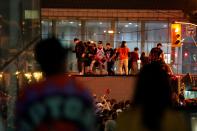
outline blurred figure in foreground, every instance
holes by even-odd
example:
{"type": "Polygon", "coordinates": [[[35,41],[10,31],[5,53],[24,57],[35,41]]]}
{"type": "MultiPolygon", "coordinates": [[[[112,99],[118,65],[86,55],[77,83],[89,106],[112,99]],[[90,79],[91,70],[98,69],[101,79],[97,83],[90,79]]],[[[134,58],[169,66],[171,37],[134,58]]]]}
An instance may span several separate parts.
{"type": "Polygon", "coordinates": [[[41,68],[44,74],[46,79],[38,83],[36,83],[27,87],[22,91],[20,92],[16,107],[16,131],[77,131],[94,131],[94,120],[93,101],[91,96],[87,90],[83,88],[82,84],[78,82],[73,78],[65,76],[65,59],[68,51],[63,48],[58,40],[54,38],[44,40],[40,41],[35,47],[35,57],[41,68]]]}
{"type": "Polygon", "coordinates": [[[139,74],[139,77],[136,84],[136,88],[134,97],[133,101],[133,105],[128,111],[121,114],[118,120],[117,125],[117,131],[188,131],[189,129],[189,124],[186,116],[180,112],[176,111],[173,107],[172,102],[171,89],[169,81],[169,77],[165,70],[162,68],[160,62],[156,62],[154,63],[148,64],[143,67],[139,74]]]}
{"type": "Polygon", "coordinates": [[[190,74],[191,73],[187,73],[182,79],[181,82],[184,83],[186,90],[192,90],[192,78],[190,74]]]}

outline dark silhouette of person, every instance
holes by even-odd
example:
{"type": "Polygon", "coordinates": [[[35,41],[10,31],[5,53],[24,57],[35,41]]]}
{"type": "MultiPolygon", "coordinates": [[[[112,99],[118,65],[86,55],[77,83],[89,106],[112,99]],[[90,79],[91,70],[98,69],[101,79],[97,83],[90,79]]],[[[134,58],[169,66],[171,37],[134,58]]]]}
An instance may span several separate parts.
{"type": "Polygon", "coordinates": [[[86,48],[85,44],[77,38],[74,38],[74,43],[76,44],[75,47],[75,51],[74,51],[76,54],[77,61],[77,65],[79,73],[79,75],[83,75],[84,73],[84,60],[86,48]]]}
{"type": "Polygon", "coordinates": [[[143,67],[140,72],[137,80],[136,87],[133,99],[132,98],[133,104],[129,110],[129,111],[125,112],[121,115],[120,116],[117,123],[117,131],[187,131],[189,130],[189,126],[187,118],[182,112],[179,112],[174,109],[172,103],[172,99],[171,88],[168,74],[167,73],[163,68],[161,63],[159,62],[153,62],[155,63],[148,64],[143,67]]]}
{"type": "Polygon", "coordinates": [[[186,90],[191,90],[192,88],[192,78],[190,74],[191,73],[188,73],[182,78],[181,83],[182,81],[185,85],[186,90]]]}
{"type": "Polygon", "coordinates": [[[156,62],[154,61],[158,62],[158,61],[163,63],[164,61],[164,53],[162,49],[161,50],[162,44],[160,43],[158,43],[156,47],[152,48],[150,52],[149,57],[150,62],[156,62]]]}
{"type": "Polygon", "coordinates": [[[45,76],[45,79],[37,83],[32,84],[24,88],[24,90],[20,91],[19,97],[17,101],[16,108],[16,131],[30,131],[28,130],[37,131],[94,131],[94,119],[93,100],[89,92],[84,88],[82,84],[77,81],[74,77],[69,77],[65,75],[65,61],[68,51],[68,49],[63,48],[60,42],[55,38],[51,38],[42,40],[35,45],[35,57],[36,61],[40,64],[40,67],[43,72],[45,76]]]}
{"type": "Polygon", "coordinates": [[[146,55],[145,52],[142,52],[140,56],[141,63],[141,67],[145,66],[144,65],[149,63],[149,59],[146,55]]]}
{"type": "Polygon", "coordinates": [[[135,46],[134,51],[131,52],[129,56],[129,65],[128,70],[130,71],[131,69],[131,74],[136,75],[138,72],[138,65],[137,61],[139,60],[139,56],[138,53],[139,49],[140,48],[136,47],[135,46]]]}

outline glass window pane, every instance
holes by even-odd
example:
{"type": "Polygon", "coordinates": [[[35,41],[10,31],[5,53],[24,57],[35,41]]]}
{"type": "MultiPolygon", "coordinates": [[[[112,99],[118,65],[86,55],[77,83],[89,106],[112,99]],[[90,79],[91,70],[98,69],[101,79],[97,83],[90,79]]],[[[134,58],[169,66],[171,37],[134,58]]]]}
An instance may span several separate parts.
{"type": "Polygon", "coordinates": [[[86,40],[90,40],[98,42],[99,41],[103,41],[103,43],[106,43],[110,41],[110,34],[108,32],[111,28],[111,23],[109,22],[93,21],[90,21],[86,22],[86,40]]]}
{"type": "Polygon", "coordinates": [[[146,50],[145,52],[149,53],[152,48],[155,47],[158,42],[159,44],[159,42],[163,44],[163,47],[162,47],[165,53],[169,53],[169,41],[170,37],[169,36],[168,29],[169,27],[167,22],[146,22],[145,25],[145,50],[146,50]]]}
{"type": "Polygon", "coordinates": [[[44,20],[42,21],[41,21],[42,35],[43,40],[44,39],[49,37],[52,33],[52,21],[48,20],[44,20]]]}
{"type": "Polygon", "coordinates": [[[140,45],[141,41],[141,31],[140,33],[141,28],[141,24],[137,22],[131,21],[125,21],[121,22],[116,22],[116,32],[114,40],[115,38],[115,47],[119,47],[121,42],[122,41],[126,41],[128,46],[131,49],[129,50],[133,50],[136,47],[138,47],[140,50],[141,44],[140,45]]]}
{"type": "MultiPolygon", "coordinates": [[[[56,26],[55,30],[57,38],[60,40],[63,46],[63,47],[68,48],[72,48],[70,49],[74,50],[75,46],[73,42],[74,38],[78,38],[81,39],[81,22],[79,21],[66,20],[62,20],[60,21],[56,21],[55,24],[56,26]]],[[[77,71],[77,64],[76,57],[75,53],[71,52],[69,52],[67,57],[68,57],[67,61],[66,65],[67,63],[67,71],[70,72],[77,71]]]]}

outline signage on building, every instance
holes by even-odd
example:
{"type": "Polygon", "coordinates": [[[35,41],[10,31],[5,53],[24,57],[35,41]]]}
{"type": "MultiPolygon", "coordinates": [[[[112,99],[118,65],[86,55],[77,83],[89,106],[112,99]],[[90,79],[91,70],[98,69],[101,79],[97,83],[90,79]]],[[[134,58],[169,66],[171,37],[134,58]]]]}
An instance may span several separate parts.
{"type": "Polygon", "coordinates": [[[189,37],[195,37],[196,35],[196,27],[191,25],[187,25],[186,28],[186,36],[189,37]]]}
{"type": "Polygon", "coordinates": [[[25,19],[39,19],[39,11],[35,10],[25,10],[25,19]]]}

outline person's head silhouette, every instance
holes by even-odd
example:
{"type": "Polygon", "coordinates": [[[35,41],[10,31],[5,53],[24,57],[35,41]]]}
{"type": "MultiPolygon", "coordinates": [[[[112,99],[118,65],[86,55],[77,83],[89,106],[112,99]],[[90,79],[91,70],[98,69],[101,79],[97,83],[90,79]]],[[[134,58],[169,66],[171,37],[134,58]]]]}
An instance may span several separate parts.
{"type": "Polygon", "coordinates": [[[153,62],[155,63],[148,64],[143,67],[139,74],[138,79],[136,85],[136,89],[134,99],[134,105],[141,108],[142,110],[142,119],[144,126],[152,130],[156,130],[160,128],[160,124],[162,119],[163,113],[166,109],[170,109],[172,107],[171,90],[170,82],[169,77],[166,71],[162,68],[162,64],[158,62],[153,62]]]}
{"type": "Polygon", "coordinates": [[[42,40],[36,44],[35,49],[35,58],[38,63],[39,63],[42,70],[45,74],[47,76],[49,76],[64,73],[65,71],[65,63],[67,50],[63,47],[62,46],[60,42],[55,38],[47,38],[49,39],[42,40]]]}
{"type": "Polygon", "coordinates": [[[94,131],[95,125],[94,109],[93,105],[93,101],[92,97],[87,88],[84,87],[82,83],[77,80],[72,76],[65,76],[65,63],[68,51],[71,49],[68,48],[64,49],[59,41],[55,38],[49,38],[41,41],[35,45],[35,57],[46,77],[46,78],[41,81],[30,84],[20,90],[18,98],[16,102],[16,131],[25,131],[29,130],[40,131],[46,131],[50,130],[57,131],[94,131]]]}
{"type": "Polygon", "coordinates": [[[169,77],[167,73],[163,68],[163,65],[158,62],[154,62],[143,67],[140,72],[139,75],[136,87],[136,92],[135,97],[134,99],[136,104],[141,105],[151,104],[151,106],[158,106],[158,105],[163,107],[170,106],[171,102],[171,89],[169,77]]]}

